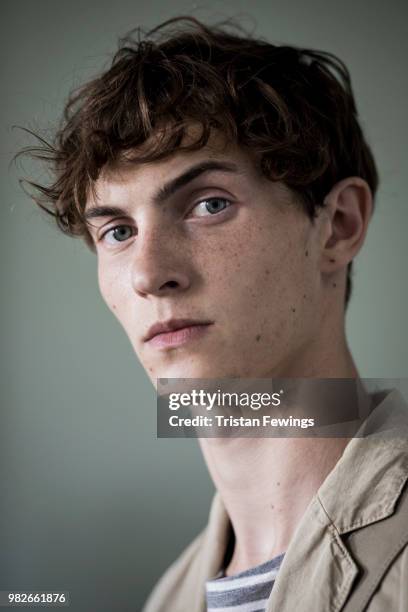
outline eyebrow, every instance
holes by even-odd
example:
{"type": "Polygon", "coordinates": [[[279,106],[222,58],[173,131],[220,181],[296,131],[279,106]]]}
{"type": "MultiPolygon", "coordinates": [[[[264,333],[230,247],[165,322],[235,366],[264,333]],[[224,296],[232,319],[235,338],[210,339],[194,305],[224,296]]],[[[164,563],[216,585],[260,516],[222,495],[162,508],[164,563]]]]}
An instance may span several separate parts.
{"type": "MultiPolygon", "coordinates": [[[[210,160],[205,162],[201,162],[194,165],[177,177],[171,180],[160,187],[153,197],[153,203],[159,204],[164,202],[182,188],[205,172],[213,171],[234,172],[238,172],[238,167],[235,163],[214,160],[210,160]]],[[[117,206],[94,206],[86,210],[84,215],[86,220],[99,217],[116,216],[127,216],[128,212],[124,208],[117,206]]]]}

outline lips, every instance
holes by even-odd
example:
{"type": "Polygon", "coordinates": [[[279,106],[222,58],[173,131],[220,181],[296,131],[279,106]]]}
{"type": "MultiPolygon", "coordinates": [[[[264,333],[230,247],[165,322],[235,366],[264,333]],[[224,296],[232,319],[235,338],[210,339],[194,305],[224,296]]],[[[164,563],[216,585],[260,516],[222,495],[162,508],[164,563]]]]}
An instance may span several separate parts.
{"type": "Polygon", "coordinates": [[[159,322],[153,325],[148,331],[144,338],[144,342],[148,342],[158,335],[183,329],[188,328],[199,326],[207,326],[212,324],[212,321],[208,321],[188,319],[173,319],[163,322],[159,322]]]}

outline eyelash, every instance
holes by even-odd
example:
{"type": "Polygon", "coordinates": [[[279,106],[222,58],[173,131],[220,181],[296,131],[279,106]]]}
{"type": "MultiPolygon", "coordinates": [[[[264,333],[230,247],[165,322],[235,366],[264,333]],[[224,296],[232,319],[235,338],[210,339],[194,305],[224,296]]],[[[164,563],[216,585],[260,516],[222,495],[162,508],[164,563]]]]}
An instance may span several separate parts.
{"type": "MultiPolygon", "coordinates": [[[[211,213],[207,216],[215,216],[221,213],[225,210],[231,206],[232,202],[227,198],[220,196],[211,196],[213,197],[204,198],[196,203],[192,208],[190,212],[196,208],[203,203],[208,202],[215,200],[220,200],[226,202],[227,204],[226,208],[222,209],[222,210],[211,215],[211,213]]],[[[120,228],[126,227],[130,227],[132,230],[132,237],[136,233],[134,228],[129,224],[123,223],[114,226],[105,231],[101,236],[99,240],[101,242],[105,241],[107,236],[111,233],[120,228]]],[[[122,241],[116,241],[116,244],[120,244],[122,242],[126,243],[126,240],[122,241]]]]}
{"type": "MultiPolygon", "coordinates": [[[[220,196],[213,196],[205,198],[204,198],[195,203],[195,205],[191,208],[190,213],[196,208],[200,205],[206,202],[210,202],[216,200],[220,200],[228,203],[227,207],[225,208],[229,208],[229,207],[232,203],[230,199],[220,196]]],[[[221,212],[226,209],[223,209],[223,210],[213,214],[213,215],[209,214],[208,216],[215,216],[221,212]]]]}
{"type": "MultiPolygon", "coordinates": [[[[136,234],[135,228],[129,224],[123,223],[122,223],[112,227],[107,230],[100,236],[99,241],[99,242],[103,242],[106,241],[107,236],[112,233],[116,230],[123,227],[128,228],[130,227],[132,230],[132,236],[136,234]]],[[[126,240],[122,241],[115,241],[116,244],[120,244],[122,242],[126,242],[126,240]]]]}

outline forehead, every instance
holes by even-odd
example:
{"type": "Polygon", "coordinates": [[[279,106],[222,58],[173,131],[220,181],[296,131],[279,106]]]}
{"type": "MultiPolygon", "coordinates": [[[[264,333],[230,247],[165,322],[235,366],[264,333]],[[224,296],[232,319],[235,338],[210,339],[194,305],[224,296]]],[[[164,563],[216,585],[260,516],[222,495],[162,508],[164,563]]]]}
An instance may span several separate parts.
{"type": "Polygon", "coordinates": [[[263,180],[254,154],[228,139],[226,135],[219,131],[213,130],[206,145],[198,149],[185,151],[181,148],[196,142],[201,133],[198,127],[191,125],[188,129],[179,149],[163,159],[151,162],[136,162],[138,153],[142,154],[150,147],[154,147],[155,141],[160,135],[154,135],[140,147],[129,152],[119,159],[103,167],[88,196],[86,206],[87,208],[95,199],[112,193],[130,185],[137,185],[142,190],[148,190],[156,187],[190,167],[201,162],[213,160],[231,162],[237,167],[237,173],[251,180],[263,180]]]}

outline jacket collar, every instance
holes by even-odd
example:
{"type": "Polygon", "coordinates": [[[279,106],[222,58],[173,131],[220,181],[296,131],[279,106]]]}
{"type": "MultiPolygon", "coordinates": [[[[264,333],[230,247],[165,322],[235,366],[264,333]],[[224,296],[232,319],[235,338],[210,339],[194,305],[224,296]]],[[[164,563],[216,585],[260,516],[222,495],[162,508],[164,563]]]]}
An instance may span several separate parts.
{"type": "Polygon", "coordinates": [[[200,561],[193,588],[196,598],[194,604],[191,609],[191,612],[205,612],[207,609],[206,602],[205,584],[207,580],[214,577],[222,567],[225,554],[231,534],[231,523],[220,495],[217,490],[212,502],[208,524],[205,530],[200,556],[200,561]]]}
{"type": "Polygon", "coordinates": [[[373,396],[375,401],[380,401],[357,432],[355,436],[347,445],[339,461],[320,487],[317,496],[330,521],[341,535],[385,518],[391,515],[404,485],[408,478],[408,407],[400,391],[394,390],[373,396]]]}
{"type": "MultiPolygon", "coordinates": [[[[346,447],[341,458],[323,483],[304,514],[289,546],[266,608],[266,612],[278,609],[282,612],[290,612],[295,609],[340,611],[347,600],[359,572],[358,567],[343,540],[341,535],[388,517],[392,514],[403,487],[408,478],[408,412],[406,402],[397,389],[385,394],[346,447]],[[316,584],[315,588],[310,588],[310,584],[316,584]]],[[[378,395],[372,398],[378,401],[378,395]]]]}

